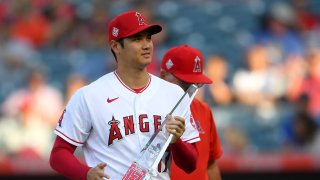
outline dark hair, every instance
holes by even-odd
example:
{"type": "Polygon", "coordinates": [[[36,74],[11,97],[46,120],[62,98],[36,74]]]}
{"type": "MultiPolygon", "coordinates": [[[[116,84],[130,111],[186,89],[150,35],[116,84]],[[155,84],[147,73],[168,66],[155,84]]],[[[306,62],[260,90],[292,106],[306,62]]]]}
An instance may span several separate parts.
{"type": "MultiPolygon", "coordinates": [[[[122,48],[124,47],[124,43],[123,38],[120,39],[116,41],[119,42],[122,48]]],[[[117,63],[117,58],[113,50],[112,49],[111,47],[111,51],[117,63]]]]}

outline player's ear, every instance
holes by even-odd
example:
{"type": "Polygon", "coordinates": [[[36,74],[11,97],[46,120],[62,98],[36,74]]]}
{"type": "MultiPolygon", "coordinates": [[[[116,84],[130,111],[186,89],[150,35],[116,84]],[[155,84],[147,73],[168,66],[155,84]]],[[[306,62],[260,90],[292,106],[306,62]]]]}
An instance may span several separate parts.
{"type": "Polygon", "coordinates": [[[120,51],[119,51],[121,47],[120,43],[116,41],[112,40],[110,44],[111,49],[112,49],[115,54],[119,54],[120,51]]]}

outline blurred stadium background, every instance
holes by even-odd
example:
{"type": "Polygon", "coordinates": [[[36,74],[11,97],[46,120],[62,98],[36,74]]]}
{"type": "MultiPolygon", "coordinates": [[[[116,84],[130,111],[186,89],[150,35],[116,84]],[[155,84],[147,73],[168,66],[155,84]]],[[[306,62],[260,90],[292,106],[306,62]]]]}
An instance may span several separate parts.
{"type": "MultiPolygon", "coordinates": [[[[48,158],[54,139],[53,130],[66,103],[75,90],[110,71],[116,66],[106,42],[106,23],[118,13],[131,9],[140,11],[152,22],[160,23],[164,27],[164,31],[154,37],[155,50],[153,63],[148,70],[158,76],[159,70],[159,63],[165,51],[175,45],[188,44],[201,50],[206,58],[205,72],[215,83],[204,87],[197,96],[211,105],[224,151],[222,158],[218,161],[224,179],[320,179],[320,172],[320,1],[316,0],[156,0],[133,0],[129,1],[117,0],[109,1],[97,0],[0,0],[0,179],[64,179],[51,170],[48,163],[48,158]]],[[[77,152],[81,159],[81,151],[77,152]]]]}

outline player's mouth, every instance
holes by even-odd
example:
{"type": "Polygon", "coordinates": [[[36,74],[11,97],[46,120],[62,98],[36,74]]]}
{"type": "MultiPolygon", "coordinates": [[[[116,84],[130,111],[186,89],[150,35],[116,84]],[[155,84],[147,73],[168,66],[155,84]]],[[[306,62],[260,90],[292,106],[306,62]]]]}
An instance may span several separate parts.
{"type": "Polygon", "coordinates": [[[151,53],[147,52],[149,53],[142,53],[141,55],[145,58],[150,58],[151,57],[151,53]]]}

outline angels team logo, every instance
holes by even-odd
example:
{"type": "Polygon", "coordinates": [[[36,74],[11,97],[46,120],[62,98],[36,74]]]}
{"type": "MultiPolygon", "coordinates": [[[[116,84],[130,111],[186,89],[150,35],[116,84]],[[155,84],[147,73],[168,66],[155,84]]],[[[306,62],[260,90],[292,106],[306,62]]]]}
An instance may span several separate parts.
{"type": "Polygon", "coordinates": [[[193,72],[201,72],[200,59],[197,55],[195,59],[195,63],[194,67],[193,72]]]}
{"type": "Polygon", "coordinates": [[[144,22],[144,20],[142,16],[139,12],[135,12],[137,13],[135,14],[137,17],[139,25],[147,24],[144,22]]]}
{"type": "Polygon", "coordinates": [[[173,63],[170,58],[166,63],[167,70],[168,69],[170,69],[173,65],[173,63]]]}
{"type": "Polygon", "coordinates": [[[115,139],[121,140],[123,138],[121,132],[120,133],[120,128],[118,126],[120,122],[114,118],[114,117],[113,115],[112,120],[111,119],[108,123],[109,126],[110,124],[110,133],[108,143],[108,145],[111,145],[115,139]]]}
{"type": "Polygon", "coordinates": [[[115,27],[113,27],[112,34],[114,37],[117,37],[119,33],[119,29],[115,27]]]}
{"type": "Polygon", "coordinates": [[[198,129],[199,134],[205,134],[205,132],[202,127],[200,123],[200,121],[196,120],[195,121],[197,127],[197,131],[198,129]]]}
{"type": "Polygon", "coordinates": [[[192,115],[190,117],[190,122],[193,127],[200,133],[198,134],[204,134],[205,132],[201,126],[200,121],[194,119],[192,115]]]}

